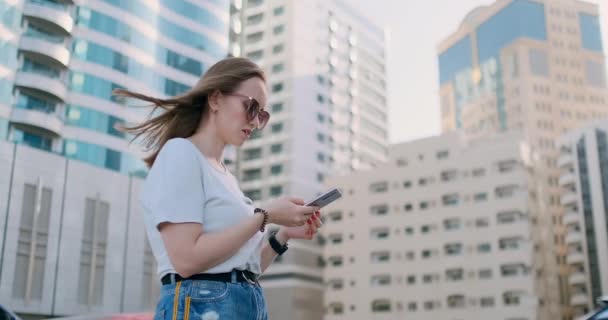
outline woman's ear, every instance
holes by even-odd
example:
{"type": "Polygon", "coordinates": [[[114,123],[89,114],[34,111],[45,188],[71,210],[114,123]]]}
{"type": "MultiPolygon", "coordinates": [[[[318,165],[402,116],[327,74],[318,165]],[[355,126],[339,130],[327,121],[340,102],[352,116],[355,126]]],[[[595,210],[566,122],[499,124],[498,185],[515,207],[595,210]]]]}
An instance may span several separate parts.
{"type": "Polygon", "coordinates": [[[220,100],[222,97],[222,93],[218,90],[216,90],[208,96],[208,104],[211,112],[216,112],[219,110],[220,106],[220,100]]]}

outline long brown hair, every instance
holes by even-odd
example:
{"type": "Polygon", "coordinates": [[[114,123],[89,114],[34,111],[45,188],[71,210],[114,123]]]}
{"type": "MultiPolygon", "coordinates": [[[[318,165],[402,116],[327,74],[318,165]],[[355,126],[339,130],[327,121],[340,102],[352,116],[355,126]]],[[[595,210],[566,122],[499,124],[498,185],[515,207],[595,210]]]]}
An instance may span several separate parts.
{"type": "Polygon", "coordinates": [[[243,58],[227,58],[218,62],[209,68],[198,82],[188,91],[180,95],[165,99],[161,99],[122,89],[115,89],[112,94],[116,95],[151,102],[154,107],[150,114],[154,114],[159,107],[165,110],[159,115],[151,118],[140,124],[129,127],[123,125],[117,128],[121,131],[135,135],[131,142],[143,136],[142,143],[147,151],[152,151],[150,155],[143,159],[148,167],[152,166],[160,150],[168,140],[177,137],[186,138],[194,134],[201,120],[207,115],[209,107],[208,98],[216,91],[227,93],[234,92],[242,82],[254,77],[257,77],[265,81],[265,76],[263,70],[250,60],[243,58]]]}

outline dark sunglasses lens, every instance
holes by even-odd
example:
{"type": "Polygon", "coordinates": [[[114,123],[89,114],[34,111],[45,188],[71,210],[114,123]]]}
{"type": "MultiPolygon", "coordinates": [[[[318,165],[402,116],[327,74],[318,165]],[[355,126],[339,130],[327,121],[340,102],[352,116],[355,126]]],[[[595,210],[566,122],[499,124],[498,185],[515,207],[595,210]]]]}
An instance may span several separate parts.
{"type": "Polygon", "coordinates": [[[261,111],[258,116],[259,118],[260,124],[260,128],[264,128],[266,124],[267,124],[270,117],[270,114],[266,111],[261,111]]]}
{"type": "Polygon", "coordinates": [[[247,112],[247,116],[249,121],[253,120],[258,114],[259,106],[259,105],[256,100],[250,100],[248,103],[247,112]]]}

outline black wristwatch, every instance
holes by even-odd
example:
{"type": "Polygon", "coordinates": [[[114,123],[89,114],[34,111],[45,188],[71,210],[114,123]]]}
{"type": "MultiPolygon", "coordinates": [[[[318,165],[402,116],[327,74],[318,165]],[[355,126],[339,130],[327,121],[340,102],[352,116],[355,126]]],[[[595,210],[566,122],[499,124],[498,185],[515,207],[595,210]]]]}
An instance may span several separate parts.
{"type": "Polygon", "coordinates": [[[281,245],[278,240],[277,241],[276,234],[278,232],[274,232],[269,236],[268,240],[273,250],[280,256],[285,252],[289,249],[288,248],[287,244],[281,245]]]}

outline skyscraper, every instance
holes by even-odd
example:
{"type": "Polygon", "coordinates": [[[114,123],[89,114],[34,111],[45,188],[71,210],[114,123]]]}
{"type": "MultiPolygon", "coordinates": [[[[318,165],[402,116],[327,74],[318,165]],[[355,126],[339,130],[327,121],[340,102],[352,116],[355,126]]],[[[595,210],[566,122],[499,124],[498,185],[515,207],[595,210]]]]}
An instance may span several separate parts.
{"type": "Polygon", "coordinates": [[[83,1],[39,0],[8,0],[0,2],[0,173],[0,301],[19,313],[43,316],[96,312],[148,311],[156,302],[159,283],[151,253],[147,248],[143,224],[136,199],[141,180],[138,176],[145,171],[137,145],[129,146],[129,137],[115,129],[116,124],[137,122],[145,118],[144,110],[127,106],[127,102],[111,95],[114,88],[125,88],[158,97],[178,95],[195,83],[209,66],[225,56],[228,50],[229,2],[224,0],[203,1],[163,0],[154,1],[132,0],[87,0],[83,1]]]}
{"type": "Polygon", "coordinates": [[[563,189],[561,201],[566,211],[563,218],[563,222],[566,228],[567,262],[571,269],[568,281],[571,293],[570,303],[575,309],[575,314],[584,314],[598,307],[597,297],[608,294],[608,216],[606,208],[608,207],[608,121],[604,119],[592,123],[563,135],[559,141],[560,157],[558,163],[562,172],[559,181],[563,189]]]}
{"type": "MultiPolygon", "coordinates": [[[[324,1],[251,0],[232,2],[232,54],[248,57],[262,66],[268,74],[269,109],[272,116],[267,129],[254,135],[238,152],[237,163],[241,186],[248,196],[259,202],[282,195],[292,195],[308,199],[325,190],[323,183],[325,176],[375,167],[386,159],[387,149],[386,56],[384,31],[340,0],[324,1]]],[[[295,242],[282,260],[269,268],[263,280],[269,304],[271,318],[318,319],[322,315],[321,251],[317,244],[295,242]]]]}
{"type": "Polygon", "coordinates": [[[537,274],[532,270],[534,245],[530,236],[532,224],[528,215],[527,173],[530,156],[520,133],[510,132],[468,143],[459,133],[450,133],[391,146],[389,162],[379,168],[330,179],[331,183],[344,191],[344,197],[326,212],[326,224],[321,231],[326,239],[324,254],[327,264],[324,273],[327,284],[325,306],[327,310],[325,320],[342,319],[537,319],[539,302],[533,285],[537,274]]]}
{"type": "Polygon", "coordinates": [[[461,130],[470,140],[513,129],[520,129],[535,155],[535,168],[530,188],[531,216],[537,229],[534,233],[537,246],[535,264],[536,271],[542,275],[537,285],[541,299],[541,319],[572,318],[572,310],[566,307],[569,303],[567,276],[565,233],[562,223],[563,208],[560,203],[559,169],[557,165],[558,152],[554,140],[562,132],[574,128],[587,120],[607,115],[606,108],[607,100],[605,66],[599,26],[598,6],[581,1],[571,0],[499,0],[489,6],[476,8],[467,15],[457,30],[439,44],[439,70],[442,131],[461,130]]]}

